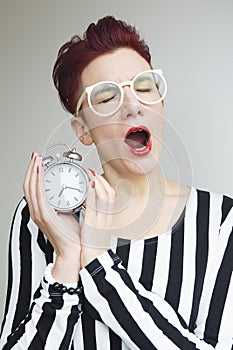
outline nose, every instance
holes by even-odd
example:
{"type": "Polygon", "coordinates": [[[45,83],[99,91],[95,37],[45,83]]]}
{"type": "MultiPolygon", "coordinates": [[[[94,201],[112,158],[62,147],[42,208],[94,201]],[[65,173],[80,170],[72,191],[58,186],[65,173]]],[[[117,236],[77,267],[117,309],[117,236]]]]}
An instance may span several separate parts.
{"type": "Polygon", "coordinates": [[[133,93],[128,85],[123,87],[123,93],[124,91],[123,99],[122,116],[125,120],[126,119],[130,117],[137,117],[138,115],[143,116],[143,108],[141,104],[133,93]]]}

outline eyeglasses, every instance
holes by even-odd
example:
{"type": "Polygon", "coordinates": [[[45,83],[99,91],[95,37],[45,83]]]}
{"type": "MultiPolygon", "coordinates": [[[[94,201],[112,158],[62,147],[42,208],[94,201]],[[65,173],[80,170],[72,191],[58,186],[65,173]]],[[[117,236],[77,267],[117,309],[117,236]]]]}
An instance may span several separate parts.
{"type": "Polygon", "coordinates": [[[105,81],[99,82],[90,86],[86,87],[79,99],[77,104],[76,113],[78,113],[80,109],[86,94],[89,106],[94,113],[102,117],[107,117],[117,112],[122,105],[124,92],[123,87],[125,86],[129,86],[136,99],[146,105],[151,105],[159,103],[164,99],[167,92],[167,84],[161,69],[156,70],[148,70],[141,72],[135,76],[132,80],[119,83],[111,81],[105,81]]]}

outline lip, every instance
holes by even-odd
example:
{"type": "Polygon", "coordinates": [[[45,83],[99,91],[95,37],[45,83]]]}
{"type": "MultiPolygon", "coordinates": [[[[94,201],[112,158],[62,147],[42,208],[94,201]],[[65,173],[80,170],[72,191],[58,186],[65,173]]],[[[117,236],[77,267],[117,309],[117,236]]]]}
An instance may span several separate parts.
{"type": "Polygon", "coordinates": [[[127,146],[131,153],[137,156],[144,156],[148,154],[151,151],[152,147],[152,140],[150,132],[147,127],[143,126],[138,126],[130,128],[127,132],[125,138],[126,139],[128,135],[134,132],[138,131],[143,130],[147,133],[148,137],[148,141],[145,147],[141,149],[136,149],[132,147],[125,142],[126,146],[127,146]]]}

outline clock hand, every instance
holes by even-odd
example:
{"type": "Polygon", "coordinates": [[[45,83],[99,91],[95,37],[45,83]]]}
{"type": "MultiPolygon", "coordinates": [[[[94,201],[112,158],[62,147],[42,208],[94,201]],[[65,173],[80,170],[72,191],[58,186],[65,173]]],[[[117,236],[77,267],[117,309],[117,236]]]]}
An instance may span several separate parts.
{"type": "Polygon", "coordinates": [[[58,195],[59,198],[62,194],[65,188],[66,190],[67,186],[65,185],[63,185],[61,190],[59,194],[58,195]]]}
{"type": "Polygon", "coordinates": [[[59,198],[62,194],[64,190],[64,188],[62,188],[62,189],[58,195],[59,198]]]}
{"type": "Polygon", "coordinates": [[[66,188],[71,189],[78,190],[76,191],[82,192],[80,189],[68,186],[66,188]]]}

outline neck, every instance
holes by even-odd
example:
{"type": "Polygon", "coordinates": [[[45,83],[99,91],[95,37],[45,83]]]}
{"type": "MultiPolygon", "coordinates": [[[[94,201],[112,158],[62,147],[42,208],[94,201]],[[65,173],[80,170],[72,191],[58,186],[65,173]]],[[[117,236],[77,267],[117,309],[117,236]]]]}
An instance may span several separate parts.
{"type": "Polygon", "coordinates": [[[184,208],[188,198],[189,191],[187,187],[180,186],[180,184],[168,179],[166,179],[159,164],[154,170],[147,174],[138,174],[128,171],[123,174],[118,172],[109,164],[105,164],[104,168],[104,176],[111,186],[116,190],[117,196],[112,217],[112,234],[123,238],[134,239],[153,237],[171,228],[181,214],[184,208]]]}
{"type": "Polygon", "coordinates": [[[113,235],[133,239],[141,237],[149,231],[159,219],[163,211],[166,197],[167,187],[167,183],[164,177],[161,169],[159,165],[151,172],[147,174],[136,174],[129,171],[125,174],[120,174],[107,163],[104,167],[104,176],[109,183],[117,192],[117,199],[114,205],[113,221],[112,226],[114,228],[113,235]]]}
{"type": "Polygon", "coordinates": [[[103,168],[104,172],[104,176],[109,183],[117,192],[119,195],[119,192],[123,192],[132,196],[136,199],[140,199],[153,195],[158,198],[159,196],[164,198],[166,191],[166,180],[159,163],[154,170],[149,173],[145,174],[135,174],[128,171],[123,174],[116,171],[110,164],[106,163],[103,168]]]}

